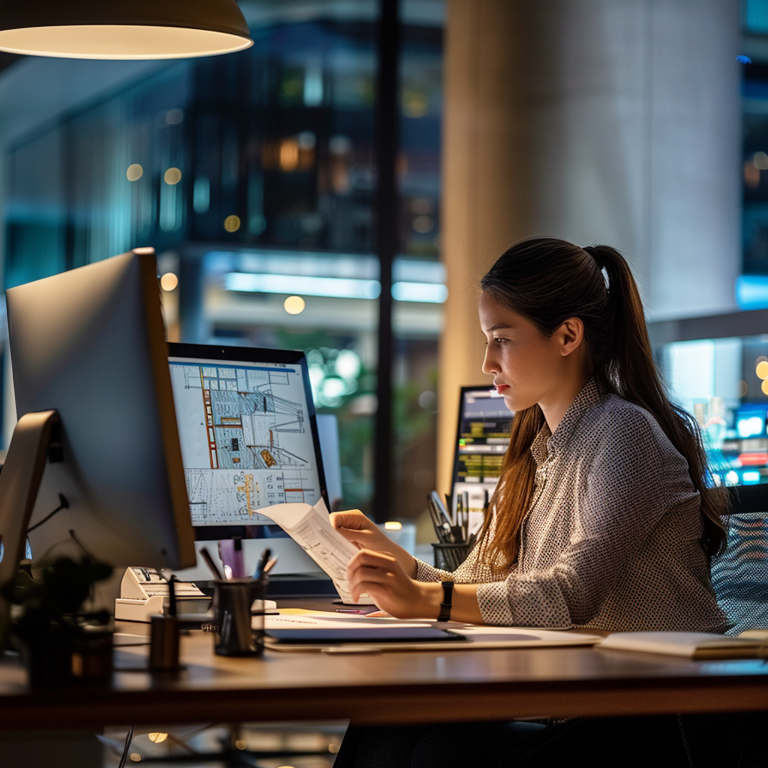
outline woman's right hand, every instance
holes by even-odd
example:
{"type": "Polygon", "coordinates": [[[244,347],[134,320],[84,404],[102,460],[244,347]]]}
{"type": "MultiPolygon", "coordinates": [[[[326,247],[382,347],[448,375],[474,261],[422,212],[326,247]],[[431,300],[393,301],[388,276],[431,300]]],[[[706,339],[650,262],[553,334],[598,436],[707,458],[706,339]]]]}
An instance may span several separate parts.
{"type": "Polygon", "coordinates": [[[392,543],[384,533],[368,518],[359,510],[350,510],[331,513],[330,518],[332,526],[349,541],[361,548],[370,549],[376,551],[388,551],[388,545],[392,543]]]}
{"type": "Polygon", "coordinates": [[[394,556],[409,576],[414,577],[416,573],[416,563],[414,558],[404,549],[393,541],[372,521],[359,510],[350,510],[331,513],[330,520],[333,527],[345,538],[359,548],[388,553],[394,556]]]}

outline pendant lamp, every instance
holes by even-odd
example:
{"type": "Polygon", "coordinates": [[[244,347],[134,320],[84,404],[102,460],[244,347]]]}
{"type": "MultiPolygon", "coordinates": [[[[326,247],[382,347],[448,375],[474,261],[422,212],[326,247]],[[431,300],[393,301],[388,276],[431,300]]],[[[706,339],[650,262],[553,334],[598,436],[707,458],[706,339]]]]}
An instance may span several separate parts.
{"type": "Polygon", "coordinates": [[[244,18],[235,0],[0,0],[0,50],[21,54],[69,58],[100,59],[149,59],[180,58],[217,55],[245,49],[253,44],[244,18]]]}

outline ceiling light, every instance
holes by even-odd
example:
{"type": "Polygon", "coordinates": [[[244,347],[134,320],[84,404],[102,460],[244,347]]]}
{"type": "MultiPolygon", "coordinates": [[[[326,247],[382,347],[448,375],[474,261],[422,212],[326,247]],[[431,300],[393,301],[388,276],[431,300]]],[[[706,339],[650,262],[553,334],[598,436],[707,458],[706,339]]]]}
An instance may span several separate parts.
{"type": "Polygon", "coordinates": [[[253,45],[244,17],[234,0],[132,0],[128,2],[106,2],[102,0],[36,0],[29,2],[3,2],[0,6],[0,50],[21,54],[69,58],[102,59],[151,59],[182,58],[222,54],[244,49],[253,45]]]}

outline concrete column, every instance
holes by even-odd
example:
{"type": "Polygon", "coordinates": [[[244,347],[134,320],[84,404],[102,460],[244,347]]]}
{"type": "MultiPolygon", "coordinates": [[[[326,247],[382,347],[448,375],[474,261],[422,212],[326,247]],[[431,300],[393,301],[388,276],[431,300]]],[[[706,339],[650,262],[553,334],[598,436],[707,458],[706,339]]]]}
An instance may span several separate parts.
{"type": "Polygon", "coordinates": [[[448,489],[454,447],[459,386],[487,381],[480,368],[484,345],[476,316],[477,285],[482,274],[506,247],[521,237],[544,233],[584,244],[603,242],[621,249],[631,261],[653,319],[730,311],[735,308],[734,281],[740,270],[740,104],[738,82],[739,0],[447,0],[442,238],[449,289],[440,357],[438,488],[448,489]]]}

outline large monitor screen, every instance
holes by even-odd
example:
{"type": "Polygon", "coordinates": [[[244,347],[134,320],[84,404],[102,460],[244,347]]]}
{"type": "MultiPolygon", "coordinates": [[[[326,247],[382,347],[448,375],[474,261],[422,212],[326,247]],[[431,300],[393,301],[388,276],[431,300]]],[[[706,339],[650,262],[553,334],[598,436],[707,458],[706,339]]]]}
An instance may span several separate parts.
{"type": "Polygon", "coordinates": [[[292,502],[314,504],[321,498],[327,500],[314,411],[305,357],[302,352],[171,344],[169,361],[191,516],[198,540],[228,538],[236,535],[248,537],[247,528],[272,523],[258,511],[271,505],[292,502]]]}
{"type": "Polygon", "coordinates": [[[461,391],[453,480],[452,506],[454,514],[459,498],[470,510],[470,529],[475,528],[482,519],[489,498],[497,484],[508,443],[513,412],[508,409],[503,398],[493,388],[487,386],[463,387],[461,391]]]}

